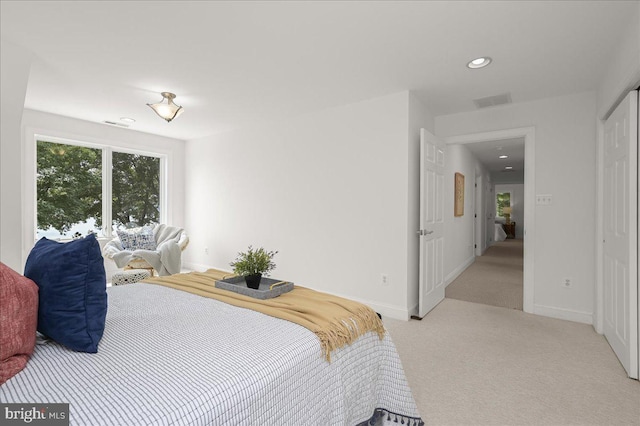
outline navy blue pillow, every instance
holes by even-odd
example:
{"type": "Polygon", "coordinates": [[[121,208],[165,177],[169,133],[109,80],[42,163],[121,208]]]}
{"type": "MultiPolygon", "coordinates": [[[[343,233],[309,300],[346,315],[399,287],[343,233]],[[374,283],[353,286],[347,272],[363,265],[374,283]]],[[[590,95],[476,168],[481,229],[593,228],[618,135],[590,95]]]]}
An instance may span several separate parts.
{"type": "Polygon", "coordinates": [[[104,331],[107,308],[106,274],[99,244],[94,235],[64,243],[56,242],[43,237],[35,245],[31,251],[26,262],[24,275],[34,281],[39,288],[38,324],[37,329],[43,334],[74,351],[96,353],[98,349],[98,344],[104,331]]]}

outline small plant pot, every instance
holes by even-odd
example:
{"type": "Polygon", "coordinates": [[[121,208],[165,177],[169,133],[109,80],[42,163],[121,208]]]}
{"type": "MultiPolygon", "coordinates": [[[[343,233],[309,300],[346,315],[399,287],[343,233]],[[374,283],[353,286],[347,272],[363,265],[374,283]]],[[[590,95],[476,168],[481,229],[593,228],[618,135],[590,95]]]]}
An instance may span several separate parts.
{"type": "Polygon", "coordinates": [[[244,276],[245,280],[246,283],[248,287],[254,289],[258,289],[262,276],[263,275],[259,273],[257,274],[253,274],[244,276]]]}

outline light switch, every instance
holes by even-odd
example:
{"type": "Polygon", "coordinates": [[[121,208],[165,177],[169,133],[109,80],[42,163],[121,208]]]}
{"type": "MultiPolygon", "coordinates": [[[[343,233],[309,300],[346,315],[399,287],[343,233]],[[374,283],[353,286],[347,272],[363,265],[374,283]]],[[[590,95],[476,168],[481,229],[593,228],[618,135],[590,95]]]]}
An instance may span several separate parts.
{"type": "Polygon", "coordinates": [[[551,205],[552,203],[553,198],[551,194],[540,194],[536,195],[536,204],[539,205],[551,205]]]}

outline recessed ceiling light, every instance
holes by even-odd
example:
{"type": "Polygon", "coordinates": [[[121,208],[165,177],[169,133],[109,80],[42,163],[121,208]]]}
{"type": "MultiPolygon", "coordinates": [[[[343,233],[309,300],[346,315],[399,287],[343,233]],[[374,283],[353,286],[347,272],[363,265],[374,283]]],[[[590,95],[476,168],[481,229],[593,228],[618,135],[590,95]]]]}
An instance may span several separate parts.
{"type": "Polygon", "coordinates": [[[132,123],[136,122],[136,120],[131,118],[125,117],[121,117],[120,120],[127,123],[132,123]]]}
{"type": "Polygon", "coordinates": [[[506,155],[500,155],[499,158],[501,159],[505,159],[509,157],[506,155]]]}
{"type": "Polygon", "coordinates": [[[505,168],[506,170],[510,170],[514,168],[511,166],[506,166],[505,168]]]}
{"type": "Polygon", "coordinates": [[[470,61],[467,65],[467,67],[471,69],[477,69],[485,67],[489,65],[492,61],[493,60],[489,57],[480,57],[470,61]]]}

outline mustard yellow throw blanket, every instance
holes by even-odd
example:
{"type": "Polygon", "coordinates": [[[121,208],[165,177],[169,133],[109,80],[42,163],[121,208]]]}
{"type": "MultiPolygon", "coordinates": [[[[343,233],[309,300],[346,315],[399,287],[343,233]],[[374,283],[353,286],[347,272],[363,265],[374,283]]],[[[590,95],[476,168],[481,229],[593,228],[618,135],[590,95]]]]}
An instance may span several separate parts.
{"type": "Polygon", "coordinates": [[[385,332],[382,322],[372,309],[360,303],[295,285],[293,290],[272,299],[261,300],[226,290],[215,288],[215,281],[234,275],[230,273],[214,269],[210,269],[205,272],[197,272],[145,279],[143,282],[166,286],[224,302],[236,306],[253,310],[298,324],[312,331],[319,338],[324,355],[329,362],[332,350],[350,344],[366,332],[375,331],[382,340],[385,332]]]}

